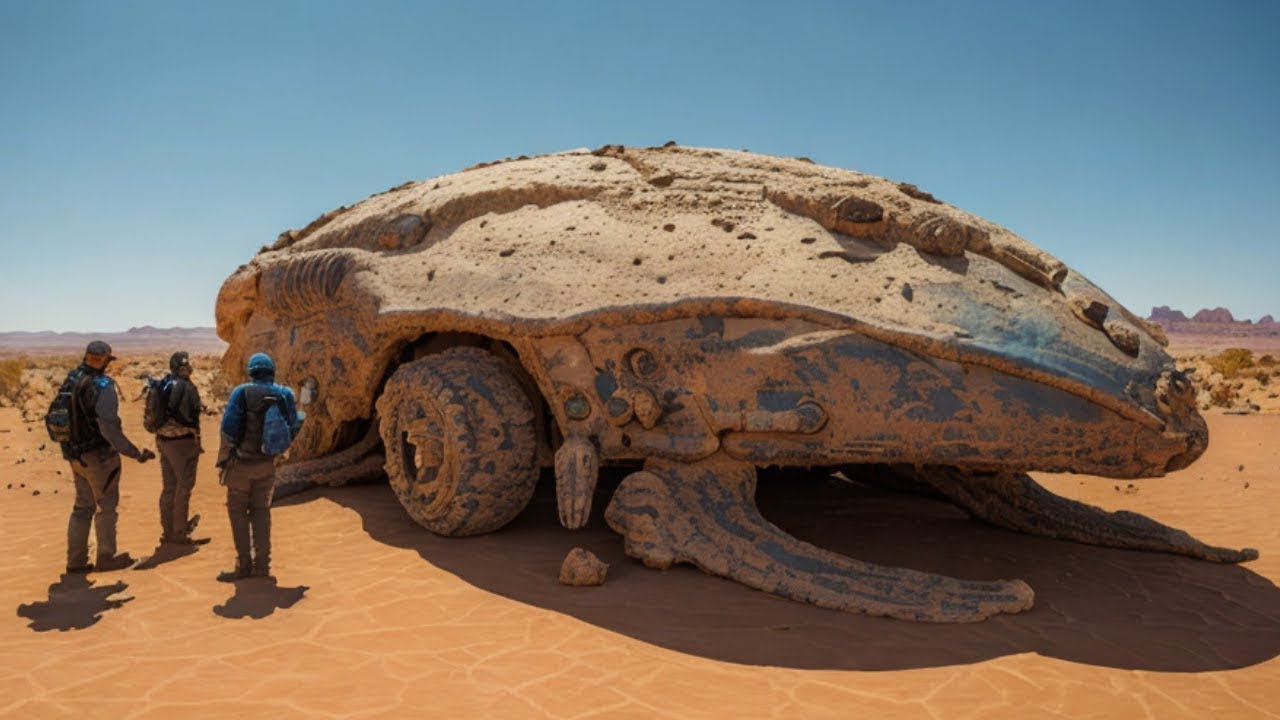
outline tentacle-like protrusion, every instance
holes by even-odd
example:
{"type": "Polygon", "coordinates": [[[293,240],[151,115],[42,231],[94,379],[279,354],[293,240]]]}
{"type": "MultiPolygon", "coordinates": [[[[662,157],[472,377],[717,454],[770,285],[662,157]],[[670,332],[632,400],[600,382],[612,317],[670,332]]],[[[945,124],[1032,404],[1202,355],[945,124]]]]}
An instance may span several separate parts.
{"type": "Polygon", "coordinates": [[[795,539],[765,519],[754,505],[755,467],[720,455],[692,465],[650,459],[643,470],[628,476],[618,488],[605,514],[609,526],[625,537],[625,553],[661,570],[677,562],[691,563],[704,571],[774,594],[827,608],[903,619],[942,622],[974,622],[1002,612],[1015,613],[1032,607],[1034,595],[1029,585],[1019,580],[967,581],[906,569],[886,567],[854,560],[795,539]]]}
{"type": "Polygon", "coordinates": [[[916,470],[901,470],[923,478],[950,500],[980,519],[995,525],[1030,534],[1108,547],[1179,554],[1216,562],[1231,563],[1250,561],[1258,557],[1257,550],[1250,548],[1239,550],[1208,545],[1185,532],[1165,525],[1143,515],[1123,510],[1113,512],[1056,495],[1038,484],[1025,473],[976,474],[945,467],[916,470]]]}
{"type": "Polygon", "coordinates": [[[317,486],[334,486],[373,479],[384,473],[384,459],[376,417],[365,436],[360,440],[346,449],[317,459],[282,465],[277,470],[273,497],[278,498],[304,491],[317,486]]]}
{"type": "Polygon", "coordinates": [[[555,466],[558,513],[562,525],[570,530],[584,527],[589,520],[594,492],[597,484],[600,461],[598,451],[593,443],[585,438],[571,436],[566,439],[555,455],[555,466]]]}

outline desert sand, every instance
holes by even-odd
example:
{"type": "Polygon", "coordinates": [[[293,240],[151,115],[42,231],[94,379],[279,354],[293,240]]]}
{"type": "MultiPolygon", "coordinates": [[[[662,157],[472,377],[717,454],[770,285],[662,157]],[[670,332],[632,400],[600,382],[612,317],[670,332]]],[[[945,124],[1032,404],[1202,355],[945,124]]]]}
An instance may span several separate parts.
{"type": "MultiPolygon", "coordinates": [[[[385,483],[317,490],[282,499],[273,514],[276,580],[220,584],[213,578],[233,557],[212,451],[203,456],[192,506],[210,543],[180,557],[157,552],[159,466],[124,461],[120,548],[152,560],[132,570],[63,578],[66,521],[73,495],[68,469],[37,424],[23,422],[15,407],[0,409],[0,554],[0,717],[220,718],[267,714],[274,718],[523,717],[586,718],[792,717],[1015,718],[1035,717],[1280,718],[1280,522],[1280,414],[1207,415],[1212,435],[1208,453],[1190,467],[1164,478],[1131,483],[1069,475],[1040,477],[1054,491],[1106,507],[1138,510],[1218,544],[1257,547],[1262,558],[1242,566],[1222,566],[1172,556],[1104,549],[1022,536],[979,524],[947,504],[850,485],[814,472],[763,476],[759,501],[764,514],[798,537],[863,559],[973,578],[1020,577],[1036,588],[1036,607],[1027,613],[963,625],[921,624],[828,611],[780,599],[682,566],[660,573],[630,560],[598,516],[581,532],[558,527],[551,484],[546,476],[533,503],[513,524],[498,533],[469,539],[438,538],[412,524],[385,483]],[[561,560],[576,545],[612,564],[601,587],[565,587],[556,582],[561,560]]],[[[141,404],[122,406],[129,436],[142,442],[141,404]]],[[[594,507],[601,508],[617,477],[603,481],[594,507]]],[[[216,434],[216,417],[208,416],[205,437],[216,434]]]]}

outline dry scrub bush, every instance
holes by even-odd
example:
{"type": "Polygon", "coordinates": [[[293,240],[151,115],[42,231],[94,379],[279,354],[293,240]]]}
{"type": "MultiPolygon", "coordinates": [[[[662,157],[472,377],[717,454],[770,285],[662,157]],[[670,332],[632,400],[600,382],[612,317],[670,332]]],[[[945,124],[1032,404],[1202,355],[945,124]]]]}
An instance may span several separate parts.
{"type": "Polygon", "coordinates": [[[0,360],[0,396],[11,401],[16,401],[21,385],[22,372],[26,365],[26,360],[21,358],[0,360]]]}
{"type": "Polygon", "coordinates": [[[1213,387],[1210,391],[1210,399],[1212,404],[1216,406],[1228,408],[1232,406],[1236,398],[1236,389],[1228,384],[1220,384],[1213,387]]]}
{"type": "Polygon", "coordinates": [[[1275,357],[1270,354],[1263,354],[1258,361],[1258,365],[1268,367],[1276,365],[1280,363],[1275,357]]]}
{"type": "Polygon", "coordinates": [[[1242,348],[1228,348],[1207,360],[1215,372],[1219,373],[1225,378],[1233,378],[1238,376],[1246,370],[1252,369],[1254,365],[1253,355],[1250,350],[1242,348]]]}

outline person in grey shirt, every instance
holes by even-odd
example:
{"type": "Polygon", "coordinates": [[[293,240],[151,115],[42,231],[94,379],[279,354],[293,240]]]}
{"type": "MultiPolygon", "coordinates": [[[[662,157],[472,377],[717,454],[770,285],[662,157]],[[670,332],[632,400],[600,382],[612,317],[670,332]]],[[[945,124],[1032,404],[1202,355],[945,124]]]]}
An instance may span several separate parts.
{"type": "Polygon", "coordinates": [[[70,401],[70,440],[62,449],[69,460],[75,484],[75,500],[68,524],[67,573],[81,573],[122,569],[132,566],[135,561],[128,553],[117,554],[116,541],[117,507],[119,500],[120,454],[144,463],[156,456],[150,449],[140,450],[124,435],[118,413],[119,398],[116,383],[105,372],[109,363],[115,359],[108,344],[102,341],[88,343],[82,364],[69,374],[76,376],[70,401]],[[88,540],[91,527],[95,528],[97,543],[96,563],[89,564],[88,540]]]}

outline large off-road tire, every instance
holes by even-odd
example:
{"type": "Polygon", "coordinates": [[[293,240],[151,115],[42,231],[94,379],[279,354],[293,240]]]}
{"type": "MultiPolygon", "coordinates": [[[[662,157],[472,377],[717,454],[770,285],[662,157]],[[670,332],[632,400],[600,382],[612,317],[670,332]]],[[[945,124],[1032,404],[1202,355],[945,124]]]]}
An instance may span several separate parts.
{"type": "Polygon", "coordinates": [[[414,520],[435,533],[448,536],[466,536],[495,531],[513,520],[530,501],[538,478],[534,414],[531,402],[512,371],[492,354],[478,347],[455,348],[400,366],[389,379],[377,405],[387,475],[400,502],[414,520]]]}

